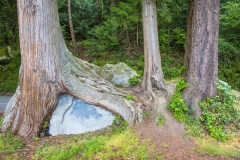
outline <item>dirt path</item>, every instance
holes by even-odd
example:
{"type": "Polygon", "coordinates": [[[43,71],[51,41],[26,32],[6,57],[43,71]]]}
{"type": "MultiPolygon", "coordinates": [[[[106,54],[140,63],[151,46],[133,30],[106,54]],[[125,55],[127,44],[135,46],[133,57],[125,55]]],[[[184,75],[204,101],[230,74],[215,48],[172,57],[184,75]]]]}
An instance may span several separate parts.
{"type": "MultiPolygon", "coordinates": [[[[210,155],[206,154],[199,154],[197,151],[199,147],[194,141],[194,140],[189,137],[185,136],[185,127],[183,123],[178,123],[166,107],[169,102],[167,101],[161,93],[158,93],[158,100],[159,112],[163,114],[165,121],[164,125],[160,127],[155,123],[155,118],[156,120],[157,113],[152,113],[144,123],[136,125],[133,129],[138,132],[143,139],[148,139],[156,146],[157,150],[163,154],[164,160],[226,160],[237,159],[235,158],[226,157],[222,156],[218,156],[214,157],[210,155]]],[[[172,82],[169,86],[170,94],[172,95],[174,91],[176,84],[172,82]]]]}

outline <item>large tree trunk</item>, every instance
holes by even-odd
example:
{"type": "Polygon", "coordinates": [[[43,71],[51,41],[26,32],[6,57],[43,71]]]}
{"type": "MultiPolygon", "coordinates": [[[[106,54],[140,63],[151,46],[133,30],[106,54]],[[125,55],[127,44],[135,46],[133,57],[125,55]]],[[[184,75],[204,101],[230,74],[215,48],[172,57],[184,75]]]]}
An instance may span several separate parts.
{"type": "Polygon", "coordinates": [[[72,20],[71,7],[71,0],[68,0],[68,10],[69,22],[71,37],[73,45],[73,49],[74,49],[73,51],[74,55],[77,51],[77,46],[75,37],[73,24],[72,20]]]}
{"type": "Polygon", "coordinates": [[[4,115],[3,124],[3,131],[7,131],[7,129],[11,128],[12,132],[19,135],[24,139],[28,140],[36,136],[40,133],[40,129],[44,121],[46,116],[51,116],[52,112],[55,110],[58,99],[59,93],[68,93],[86,102],[87,103],[103,107],[119,115],[131,125],[134,123],[136,112],[132,104],[125,100],[125,94],[103,79],[91,69],[89,67],[85,62],[74,57],[68,50],[62,37],[60,27],[56,0],[17,0],[18,8],[19,30],[21,54],[21,63],[19,83],[18,89],[8,104],[4,115]]]}
{"type": "Polygon", "coordinates": [[[218,68],[218,46],[219,24],[219,16],[220,0],[189,0],[188,20],[187,35],[187,40],[185,60],[185,64],[188,69],[187,74],[187,80],[189,87],[185,90],[183,94],[184,100],[190,108],[195,111],[195,115],[198,119],[201,114],[201,110],[199,106],[199,102],[207,97],[211,97],[216,95],[216,87],[218,68]]]}
{"type": "MultiPolygon", "coordinates": [[[[160,53],[159,49],[158,34],[157,17],[156,4],[156,0],[142,0],[142,15],[143,23],[144,45],[144,56],[145,62],[143,80],[142,79],[140,86],[139,84],[140,90],[140,91],[144,93],[143,99],[145,99],[145,103],[147,104],[152,103],[154,107],[155,101],[156,99],[152,88],[155,87],[158,89],[162,89],[168,92],[168,91],[165,84],[163,72],[162,71],[160,53]]],[[[153,108],[156,109],[156,107],[153,108]]]]}

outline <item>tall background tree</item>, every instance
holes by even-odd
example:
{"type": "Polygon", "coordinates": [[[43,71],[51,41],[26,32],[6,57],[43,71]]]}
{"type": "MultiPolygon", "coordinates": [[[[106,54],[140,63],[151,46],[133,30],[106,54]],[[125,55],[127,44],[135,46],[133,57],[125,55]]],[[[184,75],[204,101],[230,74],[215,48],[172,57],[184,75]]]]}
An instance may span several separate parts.
{"type": "Polygon", "coordinates": [[[190,108],[194,110],[195,116],[199,118],[201,115],[201,110],[199,104],[199,102],[203,100],[207,97],[214,97],[217,93],[217,89],[216,87],[218,71],[218,48],[219,26],[219,20],[220,0],[214,0],[216,1],[208,0],[201,1],[189,0],[188,16],[187,21],[187,34],[185,58],[185,64],[188,70],[187,73],[187,81],[189,86],[184,92],[183,96],[185,101],[190,108]]]}
{"type": "MultiPolygon", "coordinates": [[[[165,82],[164,77],[162,70],[160,54],[158,38],[157,14],[156,1],[156,0],[142,0],[142,12],[143,26],[144,48],[144,57],[145,61],[143,78],[139,86],[140,88],[140,92],[143,93],[143,98],[146,104],[149,105],[152,101],[153,103],[153,107],[156,100],[155,95],[153,91],[153,87],[164,90],[168,92],[165,82]]],[[[156,109],[156,105],[154,108],[156,109]]]]}
{"type": "Polygon", "coordinates": [[[72,19],[71,6],[71,0],[68,0],[68,9],[69,23],[71,36],[73,47],[73,53],[76,53],[77,51],[77,46],[75,37],[73,23],[72,19]]]}

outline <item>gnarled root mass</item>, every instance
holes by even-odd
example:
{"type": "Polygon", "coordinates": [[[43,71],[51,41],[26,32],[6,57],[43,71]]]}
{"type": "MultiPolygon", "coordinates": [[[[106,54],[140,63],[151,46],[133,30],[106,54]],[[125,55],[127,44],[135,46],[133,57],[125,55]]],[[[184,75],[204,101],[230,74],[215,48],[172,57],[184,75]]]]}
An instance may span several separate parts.
{"type": "MultiPolygon", "coordinates": [[[[72,56],[71,53],[67,52],[66,56],[68,60],[61,59],[61,60],[57,65],[61,69],[54,73],[56,78],[52,81],[52,72],[44,73],[45,77],[44,78],[40,75],[40,79],[35,79],[35,85],[29,89],[24,86],[26,79],[21,79],[18,88],[16,92],[8,104],[4,116],[2,129],[5,133],[10,128],[13,133],[18,135],[27,140],[31,139],[39,135],[46,116],[50,116],[55,109],[57,104],[59,93],[68,93],[90,104],[102,107],[120,116],[132,126],[135,123],[143,121],[141,105],[134,102],[130,102],[125,99],[126,93],[114,86],[109,82],[100,77],[96,72],[88,67],[87,62],[83,61],[72,56]]],[[[24,75],[24,70],[21,70],[21,75],[24,75]]]]}

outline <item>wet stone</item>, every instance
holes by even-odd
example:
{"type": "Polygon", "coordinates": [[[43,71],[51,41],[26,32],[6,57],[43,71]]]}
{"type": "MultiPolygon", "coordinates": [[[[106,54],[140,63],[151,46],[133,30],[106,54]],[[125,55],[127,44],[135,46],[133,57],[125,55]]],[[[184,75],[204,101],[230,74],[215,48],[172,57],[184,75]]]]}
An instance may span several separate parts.
{"type": "Polygon", "coordinates": [[[100,107],[91,105],[84,102],[79,99],[67,94],[61,94],[59,97],[58,104],[55,111],[53,113],[52,117],[50,121],[49,133],[54,136],[60,134],[76,134],[83,133],[91,131],[99,130],[111,125],[114,119],[114,117],[112,113],[107,110],[100,107]]]}

